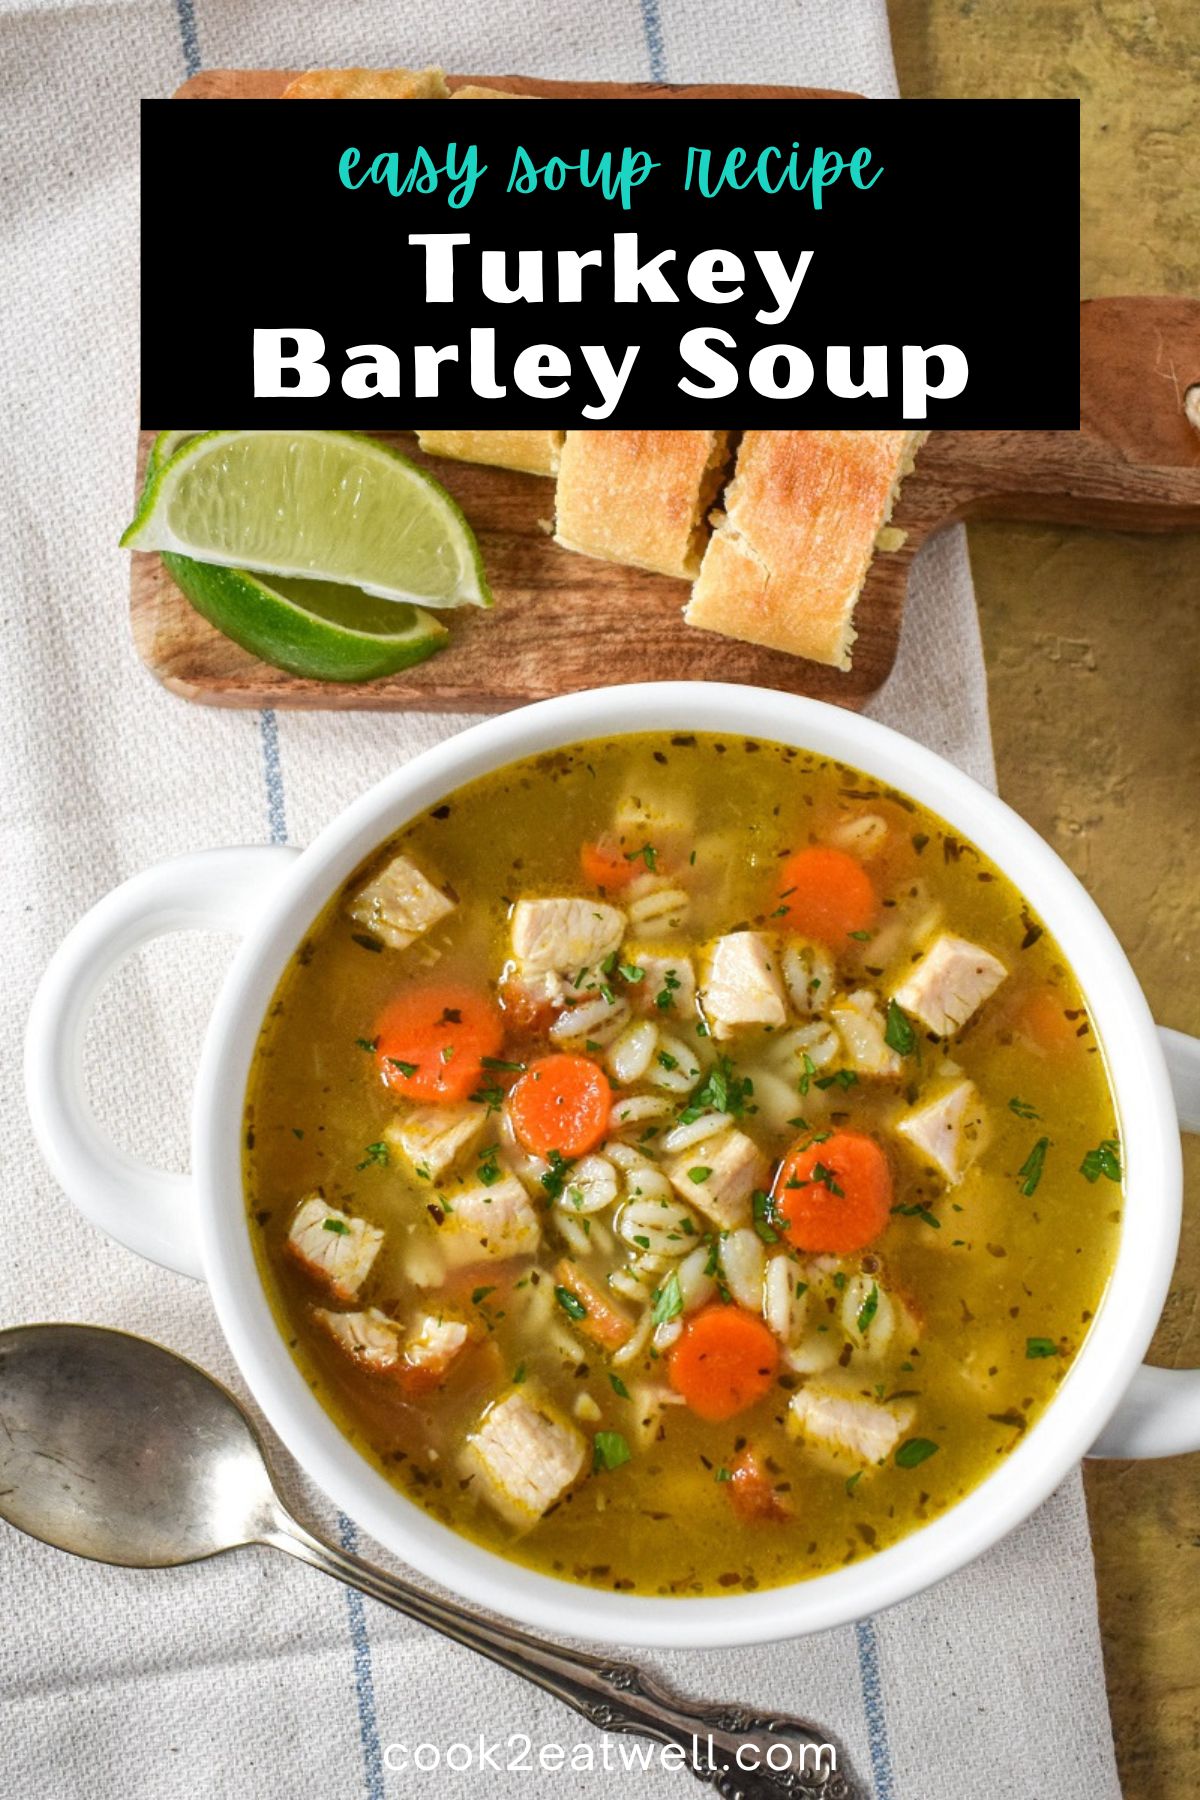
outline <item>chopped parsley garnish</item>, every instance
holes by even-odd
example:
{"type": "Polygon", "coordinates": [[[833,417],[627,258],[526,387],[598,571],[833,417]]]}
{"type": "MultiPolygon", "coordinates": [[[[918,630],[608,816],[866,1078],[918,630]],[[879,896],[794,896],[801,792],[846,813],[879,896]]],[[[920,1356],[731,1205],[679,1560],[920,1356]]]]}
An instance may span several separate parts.
{"type": "Polygon", "coordinates": [[[647,842],[640,849],[626,853],[626,860],[632,862],[642,859],[648,872],[655,872],[657,867],[657,851],[647,842]]]}
{"type": "Polygon", "coordinates": [[[633,964],[620,964],[617,971],[626,982],[635,984],[640,982],[644,979],[645,971],[643,967],[633,964]]]}
{"type": "Polygon", "coordinates": [[[665,1050],[660,1050],[657,1055],[657,1062],[663,1069],[669,1072],[678,1069],[680,1060],[665,1050]]]}
{"type": "Polygon", "coordinates": [[[771,1244],[779,1241],[779,1233],[774,1226],[774,1212],[771,1196],[763,1190],[755,1190],[752,1195],[752,1212],[754,1229],[764,1243],[771,1244]]]}
{"type": "Polygon", "coordinates": [[[813,1165],[810,1181],[825,1186],[830,1193],[837,1197],[844,1197],[844,1191],[837,1182],[835,1171],[819,1161],[813,1165]]]}
{"type": "Polygon", "coordinates": [[[1018,1173],[1019,1189],[1025,1197],[1033,1197],[1042,1177],[1046,1155],[1050,1141],[1048,1137],[1042,1137],[1036,1143],[1018,1173]]]}
{"type": "Polygon", "coordinates": [[[939,1451],[939,1445],[926,1438],[909,1438],[896,1451],[894,1460],[897,1467],[908,1469],[915,1468],[939,1451]]]}
{"type": "Polygon", "coordinates": [[[1043,1359],[1057,1356],[1059,1352],[1058,1345],[1052,1340],[1042,1337],[1028,1337],[1026,1341],[1026,1353],[1027,1359],[1043,1359]]]}
{"type": "Polygon", "coordinates": [[[394,1069],[404,1078],[410,1078],[417,1073],[418,1065],[389,1056],[384,1059],[390,1068],[394,1069]]]}
{"type": "Polygon", "coordinates": [[[864,942],[869,941],[873,934],[870,930],[856,930],[848,933],[849,937],[855,940],[864,942]]]}
{"type": "Polygon", "coordinates": [[[697,1185],[707,1182],[711,1175],[712,1171],[710,1167],[702,1165],[697,1165],[688,1170],[689,1179],[697,1185]]]}
{"type": "Polygon", "coordinates": [[[833,1285],[839,1292],[845,1289],[847,1282],[847,1278],[844,1272],[839,1270],[833,1275],[833,1285]]]}
{"type": "Polygon", "coordinates": [[[732,1480],[732,1473],[727,1467],[721,1466],[715,1471],[714,1480],[719,1483],[728,1482],[732,1480]]]}
{"type": "Polygon", "coordinates": [[[502,1173],[498,1158],[497,1150],[493,1147],[486,1151],[477,1169],[477,1177],[483,1185],[490,1187],[501,1179],[502,1173]]]}
{"type": "Polygon", "coordinates": [[[816,1066],[809,1054],[805,1052],[803,1056],[803,1071],[798,1084],[799,1091],[802,1096],[808,1096],[811,1080],[816,1073],[816,1066]]]}
{"type": "Polygon", "coordinates": [[[328,1217],[323,1222],[323,1229],[339,1236],[350,1234],[350,1227],[343,1219],[328,1217]]]}
{"type": "Polygon", "coordinates": [[[940,1229],[941,1221],[924,1205],[917,1203],[898,1205],[892,1208],[892,1212],[901,1216],[920,1218],[924,1223],[934,1229],[940,1229]]]}
{"type": "Polygon", "coordinates": [[[588,1309],[570,1289],[559,1284],[554,1290],[556,1300],[560,1306],[573,1321],[580,1321],[586,1317],[588,1309]]]}
{"type": "Polygon", "coordinates": [[[619,1375],[610,1371],[608,1378],[613,1391],[621,1398],[629,1400],[631,1397],[627,1388],[619,1375]]]}
{"type": "Polygon", "coordinates": [[[503,1106],[506,1095],[504,1088],[497,1084],[492,1084],[473,1091],[469,1097],[472,1102],[485,1105],[488,1112],[499,1111],[503,1106]]]}
{"type": "Polygon", "coordinates": [[[1080,1171],[1090,1183],[1094,1183],[1102,1176],[1115,1183],[1120,1182],[1122,1173],[1119,1142],[1115,1139],[1106,1139],[1096,1148],[1087,1153],[1080,1166],[1080,1171]]]}
{"type": "Polygon", "coordinates": [[[621,1433],[614,1431],[601,1431],[596,1433],[593,1439],[593,1469],[598,1472],[611,1471],[616,1469],[631,1460],[631,1451],[625,1438],[621,1433]]]}
{"type": "Polygon", "coordinates": [[[471,1297],[471,1303],[474,1305],[479,1305],[491,1294],[496,1291],[495,1286],[480,1286],[473,1290],[471,1297]]]}
{"type": "Polygon", "coordinates": [[[444,1064],[450,1062],[453,1058],[456,1052],[456,1046],[449,1044],[442,1047],[439,1052],[440,1059],[444,1064]]]}
{"type": "Polygon", "coordinates": [[[527,1373],[525,1363],[519,1363],[513,1373],[512,1379],[513,1385],[520,1385],[525,1381],[527,1373]]]}
{"type": "Polygon", "coordinates": [[[888,1006],[885,1033],[885,1041],[888,1047],[898,1054],[904,1056],[911,1055],[916,1045],[916,1034],[909,1018],[897,1001],[892,998],[888,1006]]]}
{"type": "Polygon", "coordinates": [[[817,1078],[815,1086],[821,1090],[827,1090],[836,1085],[845,1090],[858,1083],[858,1074],[853,1070],[846,1068],[842,1068],[828,1075],[817,1078]]]}
{"type": "Polygon", "coordinates": [[[359,1036],[355,1041],[357,1047],[367,1053],[374,1053],[378,1046],[378,1038],[371,1040],[367,1040],[359,1036]]]}
{"type": "Polygon", "coordinates": [[[1037,1120],[1041,1116],[1036,1108],[1032,1104],[1017,1097],[1012,1097],[1008,1103],[1008,1107],[1017,1117],[1027,1121],[1037,1120]]]}
{"type": "Polygon", "coordinates": [[[845,1483],[845,1492],[849,1495],[853,1494],[856,1487],[861,1479],[863,1471],[861,1469],[856,1471],[848,1477],[845,1483]]]}
{"type": "Polygon", "coordinates": [[[509,1061],[483,1055],[480,1060],[483,1067],[491,1070],[518,1073],[524,1072],[526,1066],[523,1062],[509,1061]]]}
{"type": "Polygon", "coordinates": [[[718,1241],[715,1237],[710,1240],[709,1253],[704,1266],[704,1274],[708,1277],[716,1277],[719,1265],[719,1246],[718,1241]]]}
{"type": "Polygon", "coordinates": [[[366,1146],[363,1160],[356,1165],[356,1171],[361,1171],[371,1166],[388,1166],[390,1158],[387,1145],[383,1142],[376,1142],[366,1146]]]}
{"type": "Polygon", "coordinates": [[[662,1011],[670,1010],[674,1003],[674,994],[679,990],[681,983],[674,970],[666,970],[663,979],[663,986],[655,997],[656,1008],[662,1011]]]}
{"type": "Polygon", "coordinates": [[[708,1110],[728,1113],[736,1119],[746,1111],[754,1092],[752,1080],[737,1075],[729,1058],[721,1055],[680,1116],[680,1123],[692,1123],[708,1110]]]}
{"type": "Polygon", "coordinates": [[[550,1199],[555,1200],[562,1196],[573,1163],[566,1160],[558,1150],[551,1150],[548,1159],[548,1168],[541,1178],[541,1183],[550,1199]]]}
{"type": "Polygon", "coordinates": [[[856,1325],[859,1335],[865,1337],[869,1330],[877,1314],[879,1303],[879,1291],[877,1283],[873,1283],[870,1292],[863,1302],[857,1314],[856,1325]]]}
{"type": "Polygon", "coordinates": [[[655,1326],[671,1321],[682,1313],[684,1304],[678,1273],[673,1270],[663,1285],[655,1294],[652,1312],[652,1321],[655,1326]]]}

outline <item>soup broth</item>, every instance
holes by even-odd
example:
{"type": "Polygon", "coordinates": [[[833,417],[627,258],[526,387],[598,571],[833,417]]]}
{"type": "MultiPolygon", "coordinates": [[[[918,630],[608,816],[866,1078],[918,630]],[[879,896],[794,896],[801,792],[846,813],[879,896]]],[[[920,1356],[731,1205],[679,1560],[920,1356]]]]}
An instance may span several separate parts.
{"type": "Polygon", "coordinates": [[[246,1103],[245,1186],[255,1252],[279,1326],[315,1394],[355,1446],[415,1503],[467,1537],[540,1571],[605,1588],[660,1596],[740,1592],[814,1576],[868,1555],[939,1515],[996,1469],[1054,1396],[1096,1312],[1116,1250],[1122,1197],[1119,1137],[1103,1058],[1065,956],[1006,878],[965,839],[909,799],[852,769],[772,742],[665,733],[588,742],[507,767],[460,790],[400,830],[330,903],[287,968],[261,1032],[246,1103]]]}

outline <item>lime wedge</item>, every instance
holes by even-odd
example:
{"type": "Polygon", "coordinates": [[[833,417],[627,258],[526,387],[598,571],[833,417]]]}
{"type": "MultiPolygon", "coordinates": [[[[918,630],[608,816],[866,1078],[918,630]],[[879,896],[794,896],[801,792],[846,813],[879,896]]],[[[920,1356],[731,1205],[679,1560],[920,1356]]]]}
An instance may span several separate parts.
{"type": "Polygon", "coordinates": [[[187,439],[150,473],[136,516],[120,541],[124,547],[173,553],[202,562],[273,575],[344,584],[384,599],[440,607],[492,604],[475,536],[449,493],[399,453],[359,434],[314,430],[210,431],[187,439]]]}
{"type": "Polygon", "coordinates": [[[193,432],[170,431],[158,433],[153,442],[147,462],[145,477],[145,485],[150,484],[159,469],[184,443],[201,434],[193,432]]]}
{"type": "Polygon", "coordinates": [[[428,613],[413,605],[364,595],[361,590],[332,582],[286,577],[263,578],[247,571],[206,564],[166,551],[162,561],[193,607],[222,632],[257,657],[297,676],[324,681],[364,682],[412,665],[435,653],[449,638],[448,630],[428,613]]]}

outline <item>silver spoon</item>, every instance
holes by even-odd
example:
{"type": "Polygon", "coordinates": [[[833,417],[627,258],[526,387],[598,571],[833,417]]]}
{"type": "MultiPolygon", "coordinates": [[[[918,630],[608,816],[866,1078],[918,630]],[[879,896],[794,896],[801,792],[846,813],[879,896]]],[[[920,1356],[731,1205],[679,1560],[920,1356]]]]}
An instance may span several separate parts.
{"type": "Polygon", "coordinates": [[[144,1338],[89,1325],[42,1324],[0,1330],[0,1516],[35,1539],[85,1558],[135,1569],[179,1566],[253,1543],[281,1549],[489,1658],[559,1698],[598,1727],[680,1745],[688,1768],[729,1800],[765,1800],[769,1796],[820,1796],[822,1800],[859,1800],[859,1792],[817,1747],[831,1741],[813,1725],[789,1716],[680,1700],[634,1664],[552,1643],[435,1597],[318,1538],[290,1515],[275,1489],[265,1453],[254,1427],[234,1397],[198,1367],[144,1338]]]}

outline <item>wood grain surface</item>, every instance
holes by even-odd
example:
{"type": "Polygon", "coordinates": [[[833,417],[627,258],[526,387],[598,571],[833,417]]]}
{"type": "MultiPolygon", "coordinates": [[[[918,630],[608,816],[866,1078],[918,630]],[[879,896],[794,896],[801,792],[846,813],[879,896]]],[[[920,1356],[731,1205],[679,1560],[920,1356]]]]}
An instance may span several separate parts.
{"type": "MultiPolygon", "coordinates": [[[[784,689],[859,708],[884,683],[895,659],[910,564],[929,536],[955,520],[990,516],[1150,531],[1200,527],[1200,437],[1183,416],[1183,396],[1200,378],[1200,301],[1138,298],[1095,301],[1081,307],[1081,431],[933,433],[901,495],[893,522],[907,534],[901,549],[876,555],[857,607],[853,668],[844,672],[693,629],[682,621],[687,584],[575,555],[550,541],[554,485],[536,477],[422,457],[411,437],[379,434],[433,470],[459,501],[476,531],[497,603],[486,615],[469,608],[453,615],[451,644],[425,664],[364,685],[303,681],[260,662],[223,637],[189,606],[154,555],[134,554],[131,583],[132,630],[138,653],[163,684],[186,698],[212,705],[358,709],[496,710],[583,688],[662,676],[733,681],[784,689]]],[[[518,93],[584,98],[836,97],[819,89],[546,82],[515,76],[450,76],[450,86],[480,81],[518,93]]],[[[180,99],[277,97],[293,72],[210,70],[180,88],[180,99]]],[[[138,487],[151,435],[143,432],[138,463],[138,487]]]]}

